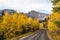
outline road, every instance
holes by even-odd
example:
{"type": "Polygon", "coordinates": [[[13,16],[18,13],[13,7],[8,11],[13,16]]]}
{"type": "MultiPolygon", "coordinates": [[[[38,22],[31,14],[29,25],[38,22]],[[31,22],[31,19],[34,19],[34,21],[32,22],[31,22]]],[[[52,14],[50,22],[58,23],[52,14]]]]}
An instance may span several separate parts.
{"type": "Polygon", "coordinates": [[[42,29],[44,30],[41,30],[37,32],[36,32],[33,34],[29,36],[24,37],[18,40],[50,40],[50,39],[46,31],[47,30],[42,29]]]}

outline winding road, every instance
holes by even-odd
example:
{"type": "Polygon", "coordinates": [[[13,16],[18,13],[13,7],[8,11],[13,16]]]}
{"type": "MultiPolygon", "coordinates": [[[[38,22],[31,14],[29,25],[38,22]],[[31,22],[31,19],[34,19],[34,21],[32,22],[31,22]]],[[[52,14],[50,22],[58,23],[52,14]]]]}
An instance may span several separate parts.
{"type": "Polygon", "coordinates": [[[46,31],[46,30],[43,29],[39,31],[34,33],[35,34],[32,34],[28,36],[24,37],[18,40],[50,40],[50,39],[46,31]]]}

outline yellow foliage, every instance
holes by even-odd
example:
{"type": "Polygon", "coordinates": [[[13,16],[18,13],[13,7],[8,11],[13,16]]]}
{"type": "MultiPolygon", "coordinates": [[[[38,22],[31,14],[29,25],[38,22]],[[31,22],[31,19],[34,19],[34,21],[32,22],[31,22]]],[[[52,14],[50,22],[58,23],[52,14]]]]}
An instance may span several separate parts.
{"type": "Polygon", "coordinates": [[[30,18],[32,17],[27,17],[27,15],[25,14],[14,13],[10,15],[9,14],[7,10],[6,12],[2,19],[3,19],[0,24],[0,32],[1,34],[0,35],[3,35],[2,32],[6,33],[4,35],[4,37],[9,38],[19,35],[26,32],[30,32],[28,31],[35,29],[33,30],[37,30],[39,27],[39,22],[36,18],[34,19],[30,18]],[[9,34],[10,34],[10,35],[9,36],[9,34]]]}
{"type": "Polygon", "coordinates": [[[10,21],[9,18],[10,18],[8,12],[6,11],[5,15],[3,17],[3,22],[5,23],[10,21]]]}
{"type": "Polygon", "coordinates": [[[42,29],[44,29],[43,24],[44,23],[40,23],[40,24],[39,28],[42,29]]]}
{"type": "Polygon", "coordinates": [[[38,29],[39,28],[39,24],[40,24],[38,20],[35,18],[32,23],[32,25],[34,29],[38,29]]]}
{"type": "Polygon", "coordinates": [[[52,13],[52,15],[48,17],[50,18],[48,22],[48,29],[51,31],[55,29],[56,29],[57,31],[58,27],[55,22],[57,21],[60,22],[60,14],[56,12],[57,13],[52,13]]]}
{"type": "Polygon", "coordinates": [[[30,17],[28,18],[27,19],[25,23],[29,24],[28,25],[32,23],[32,18],[30,17]]]}

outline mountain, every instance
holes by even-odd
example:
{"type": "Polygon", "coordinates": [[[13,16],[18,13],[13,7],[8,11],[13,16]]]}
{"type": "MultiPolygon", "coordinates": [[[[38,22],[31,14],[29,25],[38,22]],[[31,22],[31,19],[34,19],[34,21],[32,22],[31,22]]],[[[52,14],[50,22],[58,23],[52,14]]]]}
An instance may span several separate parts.
{"type": "Polygon", "coordinates": [[[41,21],[47,19],[48,19],[49,14],[37,12],[38,11],[31,11],[27,13],[28,16],[34,18],[36,18],[41,21]]]}
{"type": "Polygon", "coordinates": [[[2,16],[3,11],[1,9],[0,12],[0,16],[2,16]]]}
{"type": "MultiPolygon", "coordinates": [[[[25,14],[29,17],[36,18],[40,21],[47,19],[48,19],[48,17],[50,14],[43,13],[32,10],[33,11],[31,11],[25,14]]],[[[17,12],[15,10],[9,9],[3,9],[5,10],[0,10],[0,16],[4,15],[4,14],[7,10],[10,16],[11,14],[12,13],[17,12]]]]}
{"type": "Polygon", "coordinates": [[[2,9],[4,10],[0,10],[0,16],[4,15],[4,14],[7,10],[9,14],[16,12],[15,10],[9,9],[2,9]]]}
{"type": "Polygon", "coordinates": [[[5,9],[3,10],[5,14],[6,11],[8,11],[8,13],[13,13],[17,11],[10,9],[5,9]]]}

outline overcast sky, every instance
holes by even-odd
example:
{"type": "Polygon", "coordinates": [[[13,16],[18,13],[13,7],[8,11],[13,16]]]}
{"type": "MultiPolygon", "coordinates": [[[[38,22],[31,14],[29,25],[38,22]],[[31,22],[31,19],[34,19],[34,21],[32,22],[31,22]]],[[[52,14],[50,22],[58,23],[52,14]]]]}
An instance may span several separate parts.
{"type": "Polygon", "coordinates": [[[51,0],[0,0],[0,9],[12,9],[20,11],[27,12],[33,10],[38,10],[36,11],[41,10],[45,10],[49,12],[51,12],[52,7],[51,2],[51,0]]]}

